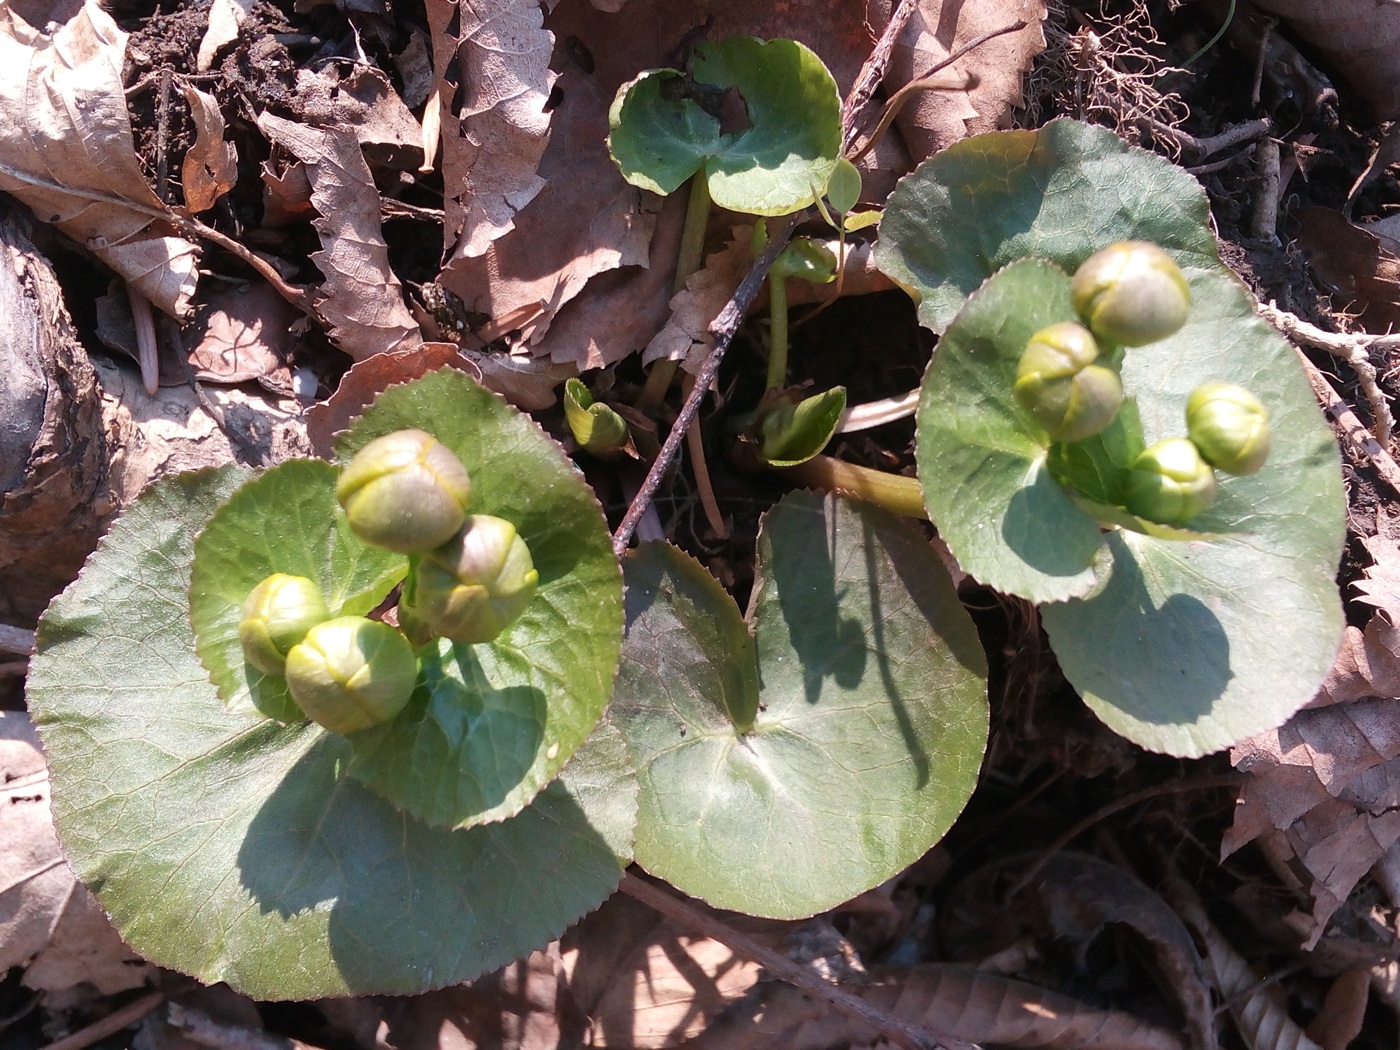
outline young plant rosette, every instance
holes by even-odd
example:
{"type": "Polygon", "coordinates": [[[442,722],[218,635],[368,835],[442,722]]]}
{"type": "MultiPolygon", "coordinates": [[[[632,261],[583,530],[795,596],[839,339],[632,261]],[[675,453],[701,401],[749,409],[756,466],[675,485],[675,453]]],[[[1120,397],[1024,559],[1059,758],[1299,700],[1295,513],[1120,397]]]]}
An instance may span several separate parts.
{"type": "Polygon", "coordinates": [[[964,140],[923,164],[899,184],[886,209],[876,256],[880,266],[918,299],[921,322],[942,336],[923,380],[916,451],[926,508],[953,554],[972,576],[997,589],[1037,603],[1060,666],[1091,709],[1111,728],[1148,749],[1192,757],[1220,750],[1283,722],[1313,696],[1332,664],[1344,624],[1334,577],[1346,531],[1337,446],[1290,346],[1255,314],[1251,293],[1220,263],[1208,225],[1207,201],[1195,180],[1161,158],[1127,146],[1107,130],[1062,120],[1034,132],[995,133],[964,140]],[[1014,396],[1018,363],[1031,337],[1051,325],[1083,320],[1072,293],[1072,276],[1094,252],[1120,240],[1154,242],[1181,266],[1191,295],[1185,322],[1173,335],[1122,351],[1123,407],[1106,431],[1074,444],[1053,443],[1014,396]],[[1214,501],[1179,528],[1157,524],[1098,502],[1147,446],[1187,435],[1187,407],[1194,389],[1215,382],[1243,388],[1266,409],[1273,442],[1263,466],[1249,476],[1220,476],[1214,501]]]}
{"type": "Polygon", "coordinates": [[[247,595],[275,572],[315,582],[332,620],[371,613],[405,574],[406,557],[362,543],[352,534],[335,497],[337,465],[295,459],[253,476],[235,467],[176,476],[151,487],[119,519],[74,584],[52,604],[40,624],[27,697],[51,764],[55,822],[70,862],[134,949],[160,964],[267,999],[415,992],[467,980],[538,948],[608,896],[630,855],[636,789],[621,737],[601,718],[614,678],[622,627],[621,578],[599,508],[577,471],[538,426],[457,371],[445,370],[388,390],[338,439],[340,467],[373,438],[408,429],[426,430],[458,457],[471,475],[471,509],[511,521],[529,546],[540,583],[530,605],[493,642],[463,646],[435,638],[417,650],[418,682],[404,711],[386,723],[341,735],[304,720],[281,679],[246,662],[238,629],[247,595]],[[548,881],[549,893],[522,891],[548,881]]]}

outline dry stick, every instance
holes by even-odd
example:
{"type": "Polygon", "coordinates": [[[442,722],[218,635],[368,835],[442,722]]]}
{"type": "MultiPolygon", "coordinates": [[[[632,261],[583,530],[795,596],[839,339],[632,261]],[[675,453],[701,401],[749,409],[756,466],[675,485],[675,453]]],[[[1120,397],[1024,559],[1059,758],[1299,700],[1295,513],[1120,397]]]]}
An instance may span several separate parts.
{"type": "Polygon", "coordinates": [[[48,1045],[42,1050],[83,1050],[135,1023],[157,1008],[167,998],[163,991],[156,991],[137,999],[102,1019],[48,1045]]]}
{"type": "Polygon", "coordinates": [[[1396,494],[1400,496],[1400,465],[1376,442],[1374,437],[1341,397],[1332,388],[1325,375],[1300,351],[1295,350],[1311,383],[1316,397],[1324,410],[1343,432],[1345,439],[1358,458],[1369,460],[1376,470],[1377,474],[1396,494]]]}
{"type": "Polygon", "coordinates": [[[757,962],[772,976],[830,1004],[836,1010],[874,1029],[900,1046],[914,1050],[939,1045],[949,1050],[977,1050],[973,1044],[941,1035],[924,1027],[893,1016],[856,995],[826,981],[810,968],[797,963],[666,890],[627,872],[618,889],[661,914],[723,944],[738,954],[757,962]]]}
{"type": "Polygon", "coordinates": [[[918,5],[916,0],[899,0],[886,28],[859,72],[855,82],[842,107],[843,139],[843,151],[849,151],[858,136],[857,119],[862,109],[872,98],[886,74],[894,45],[918,5]]]}
{"type": "Polygon", "coordinates": [[[27,657],[33,652],[35,644],[35,637],[34,632],[24,629],[0,624],[0,651],[6,652],[27,657]]]}
{"type": "Polygon", "coordinates": [[[1395,423],[1384,395],[1379,388],[1376,369],[1369,359],[1368,350],[1393,350],[1400,347],[1400,334],[1380,335],[1331,333],[1304,321],[1270,302],[1258,304],[1259,314],[1288,338],[1325,351],[1348,362],[1356,373],[1358,383],[1372,411],[1376,439],[1381,449],[1388,449],[1395,423]]]}
{"type": "Polygon", "coordinates": [[[168,1024],[187,1040],[217,1050],[320,1050],[318,1048],[298,1040],[239,1025],[230,1024],[215,1020],[203,1011],[173,1002],[168,1007],[168,1024]]]}
{"type": "Polygon", "coordinates": [[[630,542],[638,521],[651,502],[663,476],[675,458],[698,411],[701,402],[716,378],[722,360],[747,311],[759,292],[770,268],[789,240],[796,221],[793,216],[770,232],[770,240],[729,301],[708,328],[714,339],[714,345],[696,377],[695,383],[638,492],[613,537],[614,556],[621,558],[630,542]]]}
{"type": "Polygon", "coordinates": [[[861,158],[873,148],[907,100],[919,91],[930,89],[948,89],[962,86],[936,82],[932,79],[940,72],[973,50],[993,39],[1026,28],[1027,23],[1018,20],[1012,24],[981,34],[955,50],[916,80],[905,85],[890,98],[880,119],[864,146],[849,158],[853,163],[861,158]]]}
{"type": "Polygon", "coordinates": [[[1232,773],[1161,783],[1126,795],[1105,806],[1073,825],[1041,851],[1039,857],[1013,886],[1007,897],[1013,896],[1027,887],[1048,860],[1093,825],[1122,810],[1160,796],[1199,790],[1210,790],[1243,785],[1248,778],[1246,774],[1232,773]]]}

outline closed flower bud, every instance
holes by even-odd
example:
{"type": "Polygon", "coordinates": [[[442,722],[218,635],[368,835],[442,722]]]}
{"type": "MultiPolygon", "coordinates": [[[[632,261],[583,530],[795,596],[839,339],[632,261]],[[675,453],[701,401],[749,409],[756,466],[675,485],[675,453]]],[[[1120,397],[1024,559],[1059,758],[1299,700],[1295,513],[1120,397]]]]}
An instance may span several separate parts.
{"type": "Polygon", "coordinates": [[[1258,398],[1241,386],[1221,383],[1199,385],[1189,396],[1186,413],[1189,436],[1206,461],[1229,474],[1246,475],[1256,472],[1265,464],[1270,448],[1270,433],[1268,412],[1258,398]]]}
{"type": "Polygon", "coordinates": [[[444,545],[422,556],[413,572],[413,579],[404,592],[410,621],[425,624],[435,633],[463,644],[491,642],[523,612],[535,595],[539,578],[527,546],[511,522],[488,515],[470,515],[460,532],[444,545]]]}
{"type": "Polygon", "coordinates": [[[282,676],[287,653],[316,625],[328,619],[330,614],[317,583],[303,577],[277,573],[269,576],[250,591],[244,602],[238,631],[246,661],[265,674],[282,676]]]}
{"type": "Polygon", "coordinates": [[[1217,491],[1217,482],[1211,467],[1201,456],[1195,445],[1188,438],[1170,438],[1155,443],[1144,450],[1135,461],[1129,473],[1126,505],[1128,510],[1142,518],[1168,525],[1182,524],[1206,509],[1214,499],[1217,491]]]}
{"type": "Polygon", "coordinates": [[[286,659],[286,679],[293,698],[309,718],[335,733],[348,734],[391,720],[408,704],[417,680],[417,662],[412,646],[400,633],[387,624],[355,616],[331,619],[313,628],[302,641],[291,649],[286,659]]]}
{"type": "Polygon", "coordinates": [[[352,530],[365,543],[401,553],[425,552],[447,541],[462,525],[470,499],[471,485],[466,469],[452,452],[424,430],[401,430],[372,440],[360,450],[339,477],[335,496],[346,512],[352,530]]]}
{"type": "Polygon", "coordinates": [[[1115,370],[1092,363],[1099,358],[1099,349],[1091,333],[1075,322],[1062,322],[1041,329],[1029,341],[1019,361],[1013,392],[1021,407],[1056,441],[1078,441],[1100,432],[1112,422],[1122,402],[1123,394],[1121,381],[1115,370]]]}
{"type": "Polygon", "coordinates": [[[1184,276],[1174,260],[1158,246],[1147,242],[1129,241],[1115,243],[1093,254],[1074,274],[1071,295],[1076,311],[1099,339],[1118,345],[1136,347],[1159,341],[1176,332],[1185,322],[1190,308],[1190,292],[1184,276]]]}

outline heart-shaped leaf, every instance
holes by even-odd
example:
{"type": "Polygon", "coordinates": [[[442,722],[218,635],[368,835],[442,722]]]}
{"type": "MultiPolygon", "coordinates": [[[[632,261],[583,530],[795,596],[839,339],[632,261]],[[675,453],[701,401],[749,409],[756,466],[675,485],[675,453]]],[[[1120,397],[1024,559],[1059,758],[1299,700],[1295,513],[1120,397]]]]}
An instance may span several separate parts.
{"type": "Polygon", "coordinates": [[[647,870],[715,906],[783,919],[814,914],[882,882],[919,857],[946,832],[974,787],[989,725],[984,657],[974,629],[936,555],[924,538],[892,514],[833,496],[798,494],[785,497],[766,517],[759,543],[760,571],[752,638],[733,601],[703,568],[668,544],[648,544],[629,556],[626,566],[628,629],[612,714],[637,756],[641,789],[636,860],[647,870]]]}
{"type": "Polygon", "coordinates": [[[605,898],[616,885],[627,856],[635,796],[615,732],[602,731],[576,755],[568,771],[513,820],[459,832],[430,827],[406,815],[343,773],[351,754],[348,742],[313,725],[292,726],[226,709],[194,651],[187,598],[194,538],[243,478],[239,471],[226,469],[172,477],[148,490],[120,517],[74,584],[45,612],[30,672],[28,701],[52,768],[54,818],[68,859],[132,947],[155,962],[258,997],[284,999],[377,993],[409,994],[466,980],[539,947],[605,898]]]}
{"type": "Polygon", "coordinates": [[[1071,274],[1095,251],[1115,241],[1135,239],[1157,243],[1182,265],[1209,268],[1219,266],[1205,194],[1192,176],[1160,157],[1129,146],[1107,129],[1061,118],[1033,131],[994,132],[965,139],[932,157],[899,183],[886,206],[874,255],[878,267],[918,298],[921,323],[942,334],[969,295],[1006,264],[1031,256],[1051,260],[1071,274]]]}
{"type": "Polygon", "coordinates": [[[620,88],[610,111],[609,149],[628,183],[663,195],[673,193],[691,175],[703,171],[713,203],[735,211],[764,216],[786,215],[810,204],[822,194],[841,154],[840,96],[830,72],[813,52],[795,41],[736,37],[697,46],[686,74],[676,69],[650,69],[620,88]]]}
{"type": "Polygon", "coordinates": [[[385,391],[336,443],[342,463],[375,437],[406,428],[426,429],[461,459],[472,479],[471,513],[497,516],[513,523],[528,546],[540,580],[537,593],[522,615],[491,643],[425,652],[423,682],[408,707],[392,722],[354,734],[350,772],[411,813],[433,824],[464,827],[513,816],[555,775],[597,724],[612,692],[622,634],[621,576],[601,508],[580,474],[558,446],[535,423],[458,370],[444,369],[385,391]]]}
{"type": "Polygon", "coordinates": [[[318,460],[291,460],[270,469],[243,485],[213,516],[196,541],[190,600],[197,651],[226,704],[234,711],[256,711],[287,723],[306,720],[288,692],[285,679],[265,674],[245,661],[238,631],[244,598],[267,576],[279,572],[309,578],[319,586],[332,616],[365,614],[377,606],[404,574],[406,562],[403,556],[364,544],[352,534],[335,498],[336,467],[318,460]]]}
{"type": "Polygon", "coordinates": [[[973,295],[942,337],[923,379],[918,414],[917,460],[927,510],[960,565],[977,579],[998,590],[1034,601],[1055,601],[1088,593],[1098,584],[1097,566],[1104,554],[1099,525],[1076,506],[1069,492],[1050,474],[1044,440],[1012,394],[1017,365],[1028,339],[1046,325],[1074,318],[1066,273],[1046,261],[1026,260],[1007,266],[973,295]]]}
{"type": "Polygon", "coordinates": [[[1332,664],[1345,622],[1334,578],[1345,535],[1345,502],[1335,441],[1289,344],[1255,314],[1252,296],[1236,279],[1225,274],[1188,272],[1194,305],[1186,326],[1164,342],[1126,352],[1123,383],[1136,397],[1146,442],[1185,434],[1185,404],[1192,389],[1205,382],[1239,383],[1258,396],[1270,412],[1273,444],[1266,466],[1250,477],[1221,477],[1217,500],[1188,524],[1211,539],[1182,540],[1122,531],[1108,536],[1112,562],[1105,588],[1091,597],[1042,607],[1043,621],[1065,675],[1097,715],[1119,733],[1151,750],[1192,757],[1218,750],[1282,723],[1312,697],[1332,664]]]}

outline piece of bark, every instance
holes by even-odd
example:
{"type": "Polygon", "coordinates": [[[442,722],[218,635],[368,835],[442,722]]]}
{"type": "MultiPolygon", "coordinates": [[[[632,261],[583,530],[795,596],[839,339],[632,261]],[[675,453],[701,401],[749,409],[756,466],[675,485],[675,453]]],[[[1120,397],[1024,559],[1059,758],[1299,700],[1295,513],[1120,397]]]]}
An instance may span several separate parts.
{"type": "Polygon", "coordinates": [[[0,580],[0,622],[31,628],[50,598],[74,578],[113,510],[107,487],[108,450],[100,394],[93,366],[77,339],[53,270],[28,239],[20,219],[8,211],[0,213],[0,375],[0,480],[0,580]]]}

